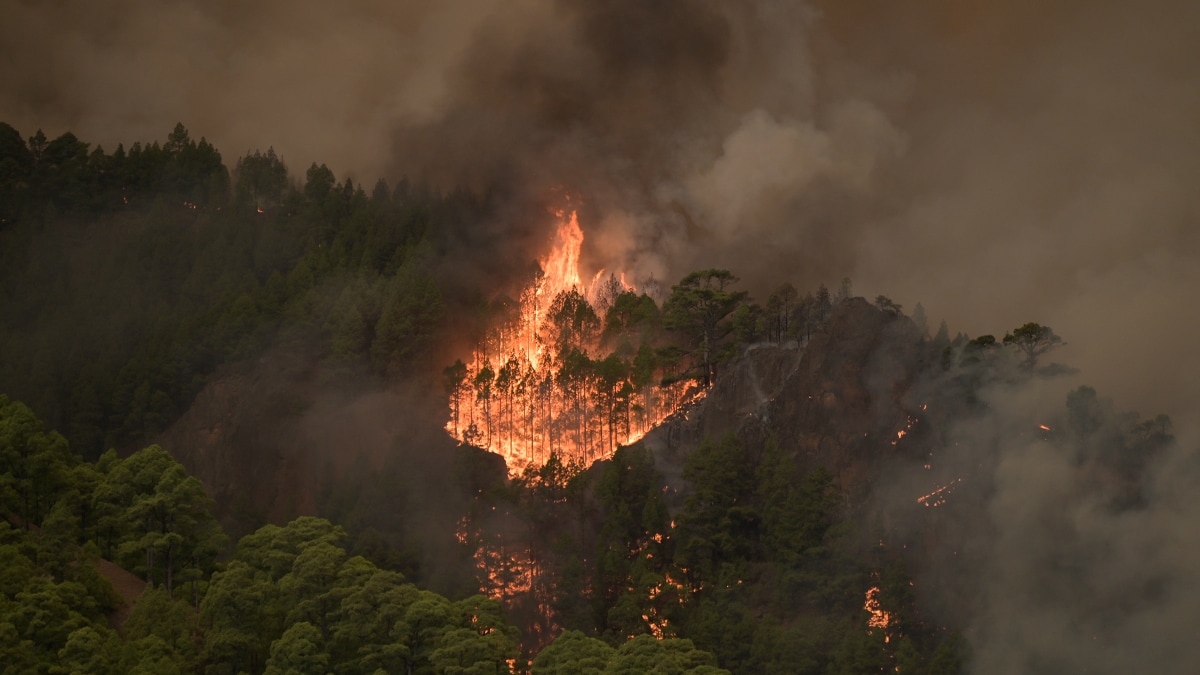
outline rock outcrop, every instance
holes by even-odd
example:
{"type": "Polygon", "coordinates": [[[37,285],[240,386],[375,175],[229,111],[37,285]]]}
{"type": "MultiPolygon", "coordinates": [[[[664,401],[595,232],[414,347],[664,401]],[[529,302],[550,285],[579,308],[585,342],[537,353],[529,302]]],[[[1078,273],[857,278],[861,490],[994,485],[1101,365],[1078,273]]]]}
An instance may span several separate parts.
{"type": "Polygon", "coordinates": [[[723,369],[706,398],[648,435],[645,442],[655,455],[658,467],[673,487],[684,488],[679,478],[684,459],[707,437],[718,438],[730,432],[740,436],[751,453],[759,452],[767,439],[773,439],[783,451],[793,454],[803,470],[824,465],[852,499],[870,489],[885,458],[892,455],[920,417],[920,403],[910,401],[909,395],[928,360],[927,342],[910,318],[876,308],[860,297],[839,302],[827,324],[803,347],[793,343],[755,345],[723,369]]]}

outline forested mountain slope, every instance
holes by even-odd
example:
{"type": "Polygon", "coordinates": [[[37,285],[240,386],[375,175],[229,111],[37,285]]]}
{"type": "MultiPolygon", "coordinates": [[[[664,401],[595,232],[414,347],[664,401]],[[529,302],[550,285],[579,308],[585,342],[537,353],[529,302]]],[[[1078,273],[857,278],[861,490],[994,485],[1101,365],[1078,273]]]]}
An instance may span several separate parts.
{"type": "Polygon", "coordinates": [[[1119,411],[1069,367],[1052,362],[1064,340],[1036,322],[1012,328],[1002,337],[930,334],[918,305],[909,318],[893,300],[854,298],[850,283],[802,294],[785,281],[760,305],[729,270],[697,270],[658,294],[615,285],[604,298],[566,289],[553,299],[539,391],[515,368],[503,377],[479,357],[468,370],[461,355],[495,348],[513,317],[519,283],[539,273],[529,239],[502,240],[492,222],[545,211],[497,193],[435,193],[404,182],[367,191],[314,163],[300,181],[272,151],[249,153],[228,168],[213,148],[178,125],[165,142],[106,152],[67,134],[50,141],[0,125],[0,288],[0,423],[4,633],[19,663],[46,670],[55,659],[105,673],[155,661],[177,670],[272,672],[289,667],[367,672],[470,668],[545,672],[589,659],[616,673],[666,663],[683,672],[851,673],[896,670],[923,673],[1054,671],[1098,659],[1080,647],[1082,633],[1148,644],[1138,627],[1152,615],[1175,616],[1188,606],[1189,576],[1166,557],[1134,564],[1129,542],[1152,551],[1187,544],[1179,480],[1194,473],[1194,455],[1178,449],[1167,418],[1119,411]],[[498,455],[451,438],[460,399],[472,398],[470,439],[520,435],[513,400],[540,401],[562,414],[546,424],[546,452],[518,472],[498,455]],[[642,439],[586,465],[555,424],[577,425],[584,447],[612,447],[616,431],[644,413],[656,387],[685,391],[684,404],[642,439]],[[101,556],[115,559],[153,586],[133,610],[124,640],[103,625],[119,601],[91,570],[101,556]],[[1042,643],[1023,617],[1042,614],[1075,628],[1063,646],[1042,643]]]}

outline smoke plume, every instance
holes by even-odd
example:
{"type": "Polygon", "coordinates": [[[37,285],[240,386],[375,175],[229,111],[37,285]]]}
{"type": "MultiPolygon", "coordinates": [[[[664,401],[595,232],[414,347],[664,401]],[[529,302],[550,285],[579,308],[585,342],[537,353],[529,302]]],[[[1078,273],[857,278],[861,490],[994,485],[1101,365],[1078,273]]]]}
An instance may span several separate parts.
{"type": "MultiPolygon", "coordinates": [[[[1124,3],[992,3],[925,0],[899,8],[879,0],[749,3],[552,0],[340,3],[123,0],[96,6],[57,2],[10,2],[0,34],[0,117],[27,134],[71,132],[105,146],[163,137],[177,120],[211,141],[230,158],[272,144],[298,175],[314,160],[370,185],[378,177],[513,191],[535,199],[562,187],[584,201],[588,264],[670,282],[695,267],[731,267],[761,296],[785,277],[803,288],[851,277],[863,294],[885,293],[909,309],[920,300],[930,315],[970,334],[1001,331],[1031,320],[1051,325],[1073,345],[1068,360],[1132,406],[1182,415],[1200,405],[1195,343],[1200,327],[1183,294],[1200,286],[1198,207],[1192,180],[1200,168],[1198,11],[1187,1],[1160,0],[1135,7],[1124,3]]],[[[499,227],[526,233],[525,210],[499,227]]]]}

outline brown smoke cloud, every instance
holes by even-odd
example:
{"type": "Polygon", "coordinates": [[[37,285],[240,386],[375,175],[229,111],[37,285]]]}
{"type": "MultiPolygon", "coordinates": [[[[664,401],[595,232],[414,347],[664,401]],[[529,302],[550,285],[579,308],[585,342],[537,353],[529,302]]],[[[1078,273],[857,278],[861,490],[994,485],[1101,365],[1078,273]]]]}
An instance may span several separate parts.
{"type": "Polygon", "coordinates": [[[445,92],[444,74],[476,38],[477,24],[512,3],[486,0],[388,2],[367,0],[340,4],[270,0],[263,2],[118,0],[110,3],[8,2],[0,29],[0,76],[6,84],[0,102],[2,117],[21,130],[42,128],[51,136],[69,130],[110,150],[118,143],[164,138],[175,122],[182,122],[196,135],[206,135],[231,161],[247,151],[273,145],[300,175],[312,160],[329,164],[339,172],[372,181],[383,173],[391,153],[387,139],[393,129],[439,114],[438,103],[445,92]]]}
{"type": "Polygon", "coordinates": [[[1200,204],[1193,184],[1200,171],[1200,11],[1184,0],[1139,3],[924,1],[899,6],[879,0],[735,3],[554,0],[357,1],[348,3],[119,0],[111,3],[15,2],[0,27],[0,117],[22,131],[71,132],[105,146],[163,137],[177,120],[214,142],[229,158],[272,144],[298,175],[314,160],[370,185],[379,176],[514,190],[535,196],[562,185],[586,201],[589,264],[670,282],[695,266],[726,266],[740,273],[761,297],[781,278],[806,288],[851,277],[864,295],[883,293],[910,308],[920,300],[931,316],[969,334],[998,333],[1030,320],[1052,325],[1072,346],[1061,356],[1130,407],[1185,417],[1200,406],[1198,313],[1188,310],[1189,292],[1200,287],[1200,204]]]}
{"type": "Polygon", "coordinates": [[[1200,170],[1200,16],[1193,3],[996,3],[929,0],[897,6],[879,0],[739,3],[548,0],[368,1],[345,3],[121,0],[113,3],[11,2],[0,30],[0,117],[23,131],[66,132],[106,145],[163,137],[176,120],[215,143],[230,158],[272,144],[298,174],[314,160],[369,184],[378,176],[510,189],[533,195],[564,185],[586,200],[589,264],[670,281],[697,265],[732,267],[761,295],[782,277],[806,288],[850,276],[864,294],[884,293],[910,308],[920,300],[930,314],[969,334],[998,333],[1032,319],[1052,326],[1072,344],[1061,357],[1131,407],[1184,417],[1200,406],[1199,318],[1188,307],[1190,290],[1200,288],[1200,206],[1193,183],[1200,170]]]}
{"type": "MultiPolygon", "coordinates": [[[[1200,133],[1193,121],[1200,110],[1199,50],[1196,7],[1183,2],[1155,2],[1135,7],[1119,3],[1058,3],[1052,12],[1025,2],[1000,9],[973,2],[945,15],[943,27],[917,41],[905,35],[904,44],[926,44],[923,54],[915,48],[913,97],[895,122],[908,133],[909,149],[892,178],[887,214],[863,225],[854,242],[854,279],[911,304],[919,300],[958,330],[999,333],[1030,319],[1053,326],[1071,345],[1058,357],[1083,369],[1082,377],[1126,405],[1149,413],[1165,411],[1188,423],[1200,403],[1200,389],[1192,375],[1200,364],[1191,345],[1200,334],[1200,321],[1185,309],[1190,289],[1200,287],[1200,201],[1191,185],[1200,173],[1200,133]]],[[[904,54],[903,44],[889,53],[904,54]]]]}

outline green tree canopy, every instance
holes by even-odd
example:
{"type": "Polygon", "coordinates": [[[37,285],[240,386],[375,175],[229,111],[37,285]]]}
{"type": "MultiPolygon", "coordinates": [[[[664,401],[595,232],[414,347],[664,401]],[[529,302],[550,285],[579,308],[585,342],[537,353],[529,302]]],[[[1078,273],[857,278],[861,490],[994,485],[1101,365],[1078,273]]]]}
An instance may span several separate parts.
{"type": "Polygon", "coordinates": [[[649,635],[640,635],[628,641],[619,648],[615,657],[604,672],[613,675],[640,675],[644,674],[667,675],[722,675],[730,672],[717,667],[716,660],[710,653],[697,649],[691,640],[683,639],[657,639],[649,635]]]}
{"type": "Polygon", "coordinates": [[[1023,365],[1029,369],[1034,368],[1039,357],[1065,344],[1062,340],[1050,327],[1031,322],[1027,323],[1004,336],[1002,344],[1015,346],[1024,357],[1023,365]]]}
{"type": "Polygon", "coordinates": [[[533,660],[531,672],[534,675],[602,675],[616,655],[616,649],[598,639],[589,637],[578,631],[564,631],[552,643],[541,650],[533,660]]]}
{"type": "Polygon", "coordinates": [[[235,171],[237,196],[246,199],[259,208],[277,205],[282,200],[284,192],[288,185],[288,170],[281,158],[277,156],[272,146],[265,154],[259,151],[244,156],[238,160],[235,171]]]}
{"type": "Polygon", "coordinates": [[[672,294],[662,306],[665,326],[678,332],[690,349],[695,363],[693,373],[706,387],[711,386],[716,373],[716,367],[724,352],[731,329],[729,317],[747,297],[746,291],[735,291],[730,289],[739,279],[727,270],[707,269],[688,274],[672,288],[672,294]]]}
{"type": "Polygon", "coordinates": [[[328,671],[330,659],[324,645],[324,641],[320,631],[309,622],[300,622],[291,626],[271,645],[270,658],[266,663],[265,675],[325,675],[328,671]]]}
{"type": "Polygon", "coordinates": [[[112,468],[96,491],[95,500],[102,527],[118,533],[117,554],[128,569],[140,571],[150,583],[161,581],[170,593],[173,589],[176,573],[185,568],[211,568],[217,554],[224,548],[226,538],[212,511],[213,505],[199,481],[162,448],[154,445],[135,453],[112,468]]]}
{"type": "Polygon", "coordinates": [[[56,432],[46,432],[43,423],[27,405],[0,395],[0,510],[16,515],[19,525],[28,528],[40,525],[63,490],[67,488],[72,474],[72,468],[80,461],[70,451],[66,440],[56,432]]]}

